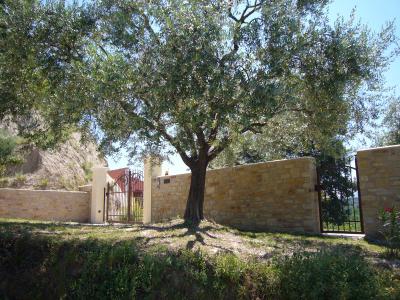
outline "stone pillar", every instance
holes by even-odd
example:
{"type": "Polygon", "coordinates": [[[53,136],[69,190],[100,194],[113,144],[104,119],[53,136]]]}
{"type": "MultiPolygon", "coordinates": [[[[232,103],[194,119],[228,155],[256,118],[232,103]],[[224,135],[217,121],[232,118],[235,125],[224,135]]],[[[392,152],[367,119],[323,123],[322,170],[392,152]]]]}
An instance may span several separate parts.
{"type": "Polygon", "coordinates": [[[104,218],[104,188],[106,188],[107,182],[107,175],[108,167],[95,167],[92,169],[93,173],[92,189],[91,196],[91,203],[90,210],[91,208],[90,218],[90,222],[95,224],[99,224],[105,222],[104,218]]]}
{"type": "Polygon", "coordinates": [[[151,207],[152,181],[154,177],[161,176],[161,162],[157,159],[149,157],[144,159],[144,206],[143,219],[143,223],[148,224],[146,223],[151,223],[152,219],[151,218],[151,207]]]}
{"type": "Polygon", "coordinates": [[[373,237],[379,237],[380,225],[378,218],[378,213],[380,209],[395,207],[400,208],[400,145],[361,150],[357,152],[358,171],[361,197],[361,206],[363,214],[364,224],[364,229],[366,236],[373,237]]]}

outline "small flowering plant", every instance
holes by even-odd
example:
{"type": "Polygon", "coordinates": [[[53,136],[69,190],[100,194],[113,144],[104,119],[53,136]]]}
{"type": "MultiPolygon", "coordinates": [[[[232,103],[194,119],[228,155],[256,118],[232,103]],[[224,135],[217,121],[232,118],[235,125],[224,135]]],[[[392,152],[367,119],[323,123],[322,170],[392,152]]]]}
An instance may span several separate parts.
{"type": "Polygon", "coordinates": [[[400,211],[394,207],[389,207],[382,209],[379,213],[379,218],[382,224],[382,230],[380,231],[386,241],[386,245],[388,252],[389,256],[398,256],[400,253],[400,211]]]}

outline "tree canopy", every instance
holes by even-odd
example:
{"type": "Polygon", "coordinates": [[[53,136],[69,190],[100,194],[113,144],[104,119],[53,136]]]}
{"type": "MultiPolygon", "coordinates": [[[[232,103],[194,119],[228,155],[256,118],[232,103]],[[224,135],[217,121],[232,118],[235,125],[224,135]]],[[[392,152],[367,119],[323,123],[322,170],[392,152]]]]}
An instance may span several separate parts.
{"type": "Polygon", "coordinates": [[[54,112],[57,108],[53,106],[55,96],[58,103],[69,100],[61,97],[61,91],[68,94],[63,85],[71,72],[73,64],[83,60],[86,55],[86,46],[95,26],[95,16],[89,6],[72,3],[68,5],[62,1],[16,0],[2,0],[0,4],[0,120],[13,120],[20,128],[23,135],[43,146],[54,146],[66,133],[65,128],[71,125],[69,118],[65,118],[61,121],[54,112]]]}
{"type": "Polygon", "coordinates": [[[391,102],[384,116],[383,123],[385,130],[377,139],[377,146],[384,146],[391,145],[400,144],[400,99],[398,98],[391,102]]]}

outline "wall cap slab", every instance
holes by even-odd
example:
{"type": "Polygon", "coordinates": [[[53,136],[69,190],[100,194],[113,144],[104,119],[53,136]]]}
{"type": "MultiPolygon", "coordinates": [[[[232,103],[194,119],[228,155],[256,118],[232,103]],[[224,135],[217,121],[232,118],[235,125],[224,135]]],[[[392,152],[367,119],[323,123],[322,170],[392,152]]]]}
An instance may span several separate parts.
{"type": "MultiPolygon", "coordinates": [[[[286,163],[291,163],[294,161],[310,161],[315,162],[315,158],[307,156],[304,157],[287,159],[283,159],[264,162],[252,163],[234,166],[214,169],[207,169],[207,173],[211,173],[220,171],[229,170],[227,169],[237,170],[245,168],[247,169],[253,167],[257,167],[261,165],[270,165],[286,163]]],[[[177,176],[181,176],[185,175],[190,176],[192,172],[187,172],[183,173],[167,175],[163,175],[155,177],[153,178],[173,178],[177,176]]]]}
{"type": "Polygon", "coordinates": [[[400,145],[389,145],[391,146],[387,146],[371,148],[361,149],[357,151],[357,153],[362,152],[369,152],[382,150],[399,149],[400,149],[400,145]]]}
{"type": "Polygon", "coordinates": [[[72,193],[81,194],[85,194],[88,192],[82,191],[76,191],[58,190],[45,190],[27,189],[22,189],[4,188],[0,188],[0,192],[3,191],[8,192],[6,191],[13,192],[26,192],[33,193],[31,192],[38,193],[44,193],[42,192],[51,193],[56,193],[54,192],[61,193],[72,193]]]}

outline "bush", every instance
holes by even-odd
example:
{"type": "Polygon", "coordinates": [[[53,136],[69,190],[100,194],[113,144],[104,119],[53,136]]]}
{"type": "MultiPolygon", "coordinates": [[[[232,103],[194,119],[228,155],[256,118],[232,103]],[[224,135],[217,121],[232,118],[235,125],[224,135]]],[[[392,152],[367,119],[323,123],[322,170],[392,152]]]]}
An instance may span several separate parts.
{"type": "Polygon", "coordinates": [[[8,186],[9,184],[9,179],[7,178],[0,178],[0,188],[4,188],[8,186]]]}
{"type": "Polygon", "coordinates": [[[387,208],[383,209],[379,212],[379,218],[382,224],[382,228],[381,233],[385,240],[385,244],[387,251],[387,255],[396,257],[400,255],[400,211],[396,207],[387,208]]]}
{"type": "Polygon", "coordinates": [[[92,169],[93,165],[93,163],[91,162],[84,162],[81,166],[84,172],[85,183],[92,181],[93,173],[92,169]]]}
{"type": "Polygon", "coordinates": [[[280,281],[282,297],[285,299],[374,299],[379,293],[376,271],[372,267],[360,254],[349,249],[345,254],[343,251],[334,250],[317,252],[318,253],[302,253],[294,254],[293,257],[286,257],[280,263],[280,281]]]}
{"type": "Polygon", "coordinates": [[[35,188],[39,189],[43,189],[42,190],[47,188],[49,183],[49,180],[46,178],[42,178],[42,180],[41,178],[35,186],[35,188]]]}
{"type": "Polygon", "coordinates": [[[17,149],[22,140],[19,137],[11,135],[4,130],[0,128],[0,176],[4,175],[4,174],[9,166],[17,165],[22,163],[22,159],[18,153],[17,149]]]}
{"type": "Polygon", "coordinates": [[[21,173],[17,173],[15,176],[14,181],[13,179],[12,186],[15,187],[19,187],[26,183],[27,177],[21,173]]]}
{"type": "Polygon", "coordinates": [[[116,243],[94,240],[72,240],[65,241],[21,233],[17,236],[7,232],[0,232],[0,299],[203,299],[377,299],[399,299],[400,282],[389,272],[378,272],[358,252],[323,251],[311,254],[303,253],[279,259],[274,262],[244,261],[231,254],[221,254],[213,257],[209,257],[200,252],[186,251],[170,252],[164,249],[143,250],[133,241],[124,241],[116,243]]]}

